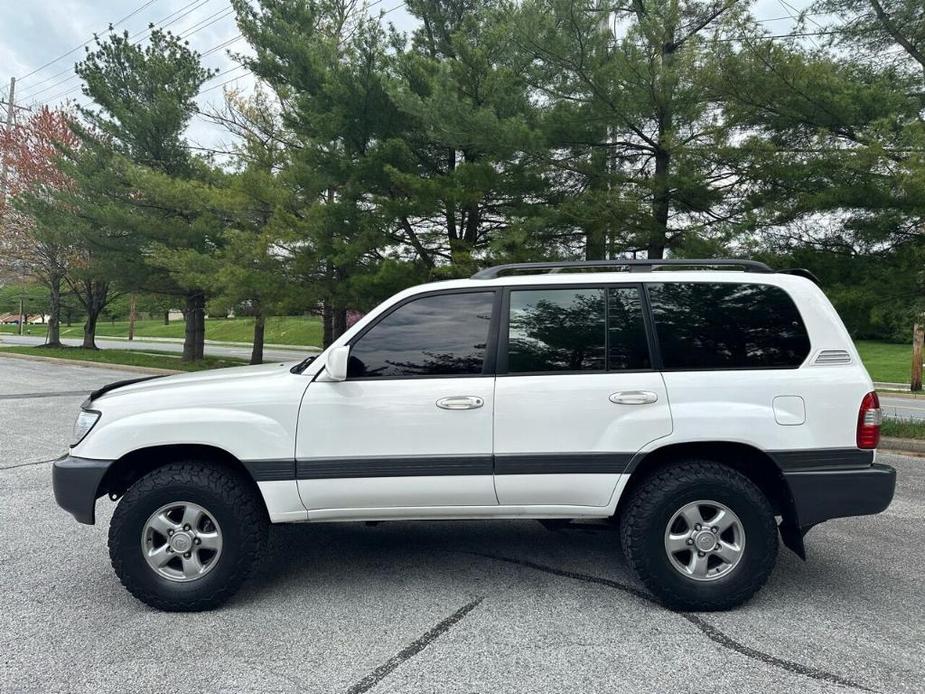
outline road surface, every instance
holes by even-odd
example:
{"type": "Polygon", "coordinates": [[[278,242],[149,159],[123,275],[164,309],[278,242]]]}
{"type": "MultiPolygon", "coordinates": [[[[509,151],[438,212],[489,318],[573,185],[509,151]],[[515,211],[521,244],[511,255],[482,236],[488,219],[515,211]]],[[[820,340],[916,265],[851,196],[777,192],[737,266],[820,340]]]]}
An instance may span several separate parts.
{"type": "Polygon", "coordinates": [[[113,504],[100,499],[97,526],[79,525],[53,502],[48,459],[64,451],[83,392],[122,377],[112,370],[0,359],[0,564],[0,692],[266,692],[374,694],[417,692],[488,693],[637,692],[784,693],[921,692],[925,676],[925,604],[922,579],[925,564],[925,460],[881,453],[879,460],[898,468],[898,494],[889,510],[877,516],[829,521],[807,534],[808,563],[783,549],[768,585],[745,607],[725,613],[676,614],[650,601],[627,571],[614,531],[587,527],[551,532],[532,521],[396,522],[375,526],[347,523],[274,526],[261,570],[227,606],[209,613],[167,615],[140,604],[121,587],[108,562],[106,536],[113,504]]]}
{"type": "MultiPolygon", "coordinates": [[[[129,349],[137,351],[177,353],[182,353],[183,343],[136,340],[132,341],[122,340],[107,340],[98,338],[96,342],[101,349],[129,349]]],[[[249,360],[251,355],[251,346],[237,346],[219,345],[206,343],[205,352],[206,356],[221,357],[230,357],[249,360]]],[[[309,354],[317,353],[317,349],[309,352],[294,349],[264,348],[264,361],[299,361],[309,354]]],[[[0,344],[33,346],[44,344],[44,337],[9,335],[3,334],[0,338],[0,344]]],[[[81,345],[81,340],[66,338],[61,341],[68,346],[77,346],[81,345]]]]}
{"type": "Polygon", "coordinates": [[[906,419],[925,420],[925,398],[921,398],[899,397],[881,394],[879,397],[883,413],[885,417],[897,419],[906,419]]]}

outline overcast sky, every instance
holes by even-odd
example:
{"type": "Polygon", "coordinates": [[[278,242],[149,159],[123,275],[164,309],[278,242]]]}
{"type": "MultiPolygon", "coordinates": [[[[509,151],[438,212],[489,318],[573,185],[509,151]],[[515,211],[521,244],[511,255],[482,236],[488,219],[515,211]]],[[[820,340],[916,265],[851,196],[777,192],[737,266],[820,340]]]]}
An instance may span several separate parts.
{"type": "MultiPolygon", "coordinates": [[[[254,81],[229,55],[229,51],[246,52],[247,44],[240,38],[228,0],[21,0],[4,0],[0,5],[0,93],[5,101],[10,77],[17,77],[16,102],[22,106],[55,105],[69,99],[85,102],[80,90],[80,82],[73,73],[73,64],[83,56],[85,43],[91,42],[94,32],[104,32],[111,23],[143,42],[149,24],[154,23],[186,37],[193,48],[202,54],[204,66],[220,69],[219,74],[203,86],[199,100],[201,109],[222,103],[224,86],[251,89],[254,81]]],[[[807,6],[811,0],[755,0],[754,13],[773,33],[786,33],[795,23],[791,17],[807,6]]],[[[404,9],[402,0],[369,0],[371,14],[387,11],[386,20],[405,32],[414,28],[415,22],[404,9]]],[[[188,136],[192,143],[207,147],[217,147],[223,139],[222,131],[198,118],[191,125],[188,136]]]]}

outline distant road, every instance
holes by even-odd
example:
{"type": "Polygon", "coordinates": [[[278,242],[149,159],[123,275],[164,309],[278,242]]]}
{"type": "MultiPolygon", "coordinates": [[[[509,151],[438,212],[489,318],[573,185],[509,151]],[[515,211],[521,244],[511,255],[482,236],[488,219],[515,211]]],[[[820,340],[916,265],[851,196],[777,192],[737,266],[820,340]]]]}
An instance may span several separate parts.
{"type": "Polygon", "coordinates": [[[884,416],[889,418],[925,420],[925,398],[912,399],[912,398],[898,397],[880,394],[879,398],[884,416]]]}
{"type": "MultiPolygon", "coordinates": [[[[148,342],[141,340],[134,341],[97,339],[97,346],[103,349],[128,349],[137,351],[178,353],[182,352],[182,343],[170,342],[148,342]]],[[[239,346],[215,345],[206,343],[205,348],[205,355],[215,357],[230,357],[248,360],[251,354],[251,346],[239,346]]],[[[264,359],[270,361],[297,361],[314,352],[310,351],[281,349],[275,347],[264,349],[264,359]]],[[[3,334],[0,338],[0,344],[34,346],[44,344],[44,337],[30,336],[7,335],[3,334]]],[[[80,346],[81,339],[66,338],[61,341],[68,346],[80,346]]]]}

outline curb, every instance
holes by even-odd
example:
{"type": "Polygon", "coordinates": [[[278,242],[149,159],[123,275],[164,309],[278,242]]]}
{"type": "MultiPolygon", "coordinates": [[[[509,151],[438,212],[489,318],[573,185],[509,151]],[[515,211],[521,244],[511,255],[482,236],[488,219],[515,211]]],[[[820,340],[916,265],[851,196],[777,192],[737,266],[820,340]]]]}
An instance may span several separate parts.
{"type": "Polygon", "coordinates": [[[17,359],[83,367],[91,367],[138,373],[168,375],[186,373],[186,371],[146,367],[80,360],[75,360],[52,357],[46,357],[35,355],[28,355],[6,352],[0,349],[0,358],[17,359]]]}
{"type": "Polygon", "coordinates": [[[910,399],[914,400],[919,399],[925,399],[925,391],[921,392],[910,392],[908,389],[904,391],[894,391],[878,388],[877,389],[878,393],[891,397],[905,399],[910,399]]]}
{"type": "Polygon", "coordinates": [[[878,448],[886,450],[908,452],[923,455],[925,455],[925,440],[888,437],[881,437],[878,448]]]}

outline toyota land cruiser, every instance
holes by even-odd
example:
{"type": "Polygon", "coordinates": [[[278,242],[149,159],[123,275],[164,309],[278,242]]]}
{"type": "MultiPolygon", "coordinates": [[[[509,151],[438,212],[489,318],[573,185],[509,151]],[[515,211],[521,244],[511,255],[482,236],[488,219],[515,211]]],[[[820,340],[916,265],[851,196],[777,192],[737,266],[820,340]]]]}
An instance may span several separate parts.
{"type": "Polygon", "coordinates": [[[784,544],[805,559],[804,535],[827,519],[880,512],[891,503],[895,470],[875,463],[881,414],[872,383],[836,311],[806,271],[777,272],[755,261],[619,261],[495,266],[468,279],[428,284],[403,291],[373,310],[315,359],[115,383],[90,394],[78,416],[69,454],[53,464],[56,501],[82,523],[94,524],[97,498],[119,500],[108,531],[111,562],[121,582],[135,597],[164,610],[196,610],[214,607],[235,593],[261,550],[269,523],[419,519],[609,519],[618,529],[627,563],[650,591],[672,609],[726,609],[746,601],[765,583],[776,561],[779,534],[784,544]]]}

